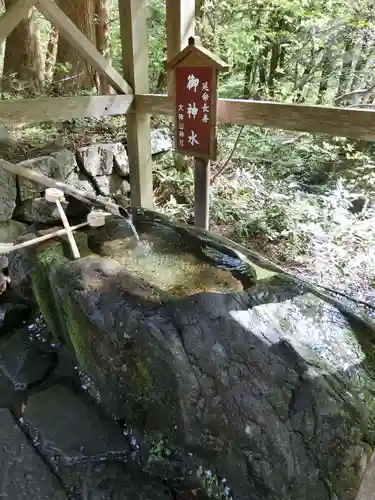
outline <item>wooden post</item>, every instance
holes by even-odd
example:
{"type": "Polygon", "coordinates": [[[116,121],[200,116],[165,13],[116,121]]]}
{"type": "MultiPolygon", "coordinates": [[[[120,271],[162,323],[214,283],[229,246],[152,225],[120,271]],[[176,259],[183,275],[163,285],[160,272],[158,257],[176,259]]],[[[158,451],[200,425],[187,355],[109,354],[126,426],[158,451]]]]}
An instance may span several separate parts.
{"type": "MultiPolygon", "coordinates": [[[[167,39],[167,59],[171,61],[188,43],[188,38],[195,35],[195,22],[196,0],[166,0],[167,39]]],[[[195,225],[208,229],[208,224],[209,200],[208,196],[209,188],[209,178],[203,170],[202,161],[198,159],[195,163],[194,183],[195,181],[195,225]]],[[[174,81],[173,74],[170,72],[168,80],[168,96],[174,96],[174,81]]],[[[176,155],[178,160],[182,163],[183,155],[176,155]]]]}
{"type": "Polygon", "coordinates": [[[195,202],[195,217],[194,224],[199,227],[208,230],[209,228],[209,209],[210,201],[209,197],[210,191],[210,164],[209,160],[199,158],[195,158],[194,188],[195,202]]]}
{"type": "MultiPolygon", "coordinates": [[[[166,0],[166,22],[167,44],[167,61],[173,59],[188,43],[189,36],[195,36],[195,20],[196,0],[166,0]]],[[[187,169],[187,158],[177,153],[174,156],[174,164],[187,169]]],[[[174,82],[173,73],[168,73],[168,96],[171,97],[174,95],[174,82]]]]}
{"type": "MultiPolygon", "coordinates": [[[[147,13],[147,0],[119,0],[120,22],[120,29],[122,44],[122,57],[124,78],[132,87],[135,94],[149,93],[148,46],[147,13]]],[[[129,160],[131,191],[131,205],[141,206],[145,208],[153,208],[153,193],[152,170],[150,114],[148,112],[138,113],[136,107],[127,113],[127,141],[129,160]]]]}
{"type": "MultiPolygon", "coordinates": [[[[196,0],[166,0],[166,21],[167,43],[167,59],[168,61],[174,58],[188,43],[188,38],[195,35],[195,18],[196,0]]],[[[173,97],[173,76],[169,74],[168,83],[168,95],[173,97]]]]}
{"type": "Polygon", "coordinates": [[[171,70],[174,81],[173,94],[175,121],[175,148],[176,152],[195,157],[195,225],[207,229],[209,225],[209,191],[210,187],[209,170],[209,161],[216,158],[217,87],[219,71],[225,71],[228,67],[219,57],[202,47],[198,37],[189,37],[188,45],[167,63],[167,69],[171,70]]]}

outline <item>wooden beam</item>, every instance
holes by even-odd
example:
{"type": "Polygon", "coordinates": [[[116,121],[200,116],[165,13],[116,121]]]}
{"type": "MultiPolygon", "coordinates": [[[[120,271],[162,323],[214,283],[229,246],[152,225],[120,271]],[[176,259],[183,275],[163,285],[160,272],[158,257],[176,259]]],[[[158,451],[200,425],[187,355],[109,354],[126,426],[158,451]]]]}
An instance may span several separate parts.
{"type": "Polygon", "coordinates": [[[13,4],[1,15],[0,20],[0,44],[4,42],[9,35],[23,19],[27,17],[32,7],[36,4],[37,0],[19,0],[13,4]]]}
{"type": "MultiPolygon", "coordinates": [[[[371,141],[375,141],[375,110],[369,110],[335,107],[277,103],[247,100],[219,99],[218,106],[218,119],[219,123],[247,125],[269,128],[300,131],[311,133],[332,135],[371,141]]],[[[136,95],[136,105],[139,110],[147,110],[152,114],[159,114],[173,116],[174,111],[173,102],[167,95],[148,95],[136,95]]]]}
{"type": "Polygon", "coordinates": [[[132,88],[111,65],[106,59],[96,48],[83,34],[69,18],[56,4],[53,0],[38,0],[37,8],[45,17],[48,20],[58,29],[60,33],[80,54],[89,64],[100,73],[106,75],[111,85],[118,93],[129,94],[133,93],[132,88]]]}
{"type": "MultiPolygon", "coordinates": [[[[122,45],[122,56],[124,76],[133,88],[134,92],[145,93],[149,91],[148,49],[147,0],[119,0],[120,22],[120,30],[122,45]]],[[[131,197],[132,205],[148,208],[153,208],[153,185],[152,172],[150,110],[139,111],[136,107],[127,114],[127,143],[130,171],[131,197]]]]}
{"type": "Polygon", "coordinates": [[[167,95],[163,94],[141,94],[137,93],[135,96],[135,106],[138,111],[145,112],[146,110],[152,115],[161,115],[174,116],[175,111],[174,106],[173,99],[167,95]]]}
{"type": "MultiPolygon", "coordinates": [[[[167,43],[167,57],[168,61],[174,57],[184,48],[188,45],[188,38],[195,35],[195,18],[196,0],[166,0],[166,21],[167,43]]],[[[173,96],[173,83],[172,76],[169,74],[168,81],[168,95],[173,96]]]]}
{"type": "Polygon", "coordinates": [[[46,98],[20,99],[0,100],[0,123],[7,124],[61,120],[64,120],[81,117],[97,117],[117,115],[126,113],[134,100],[134,96],[126,95],[109,95],[107,96],[88,96],[66,97],[46,98]]]}

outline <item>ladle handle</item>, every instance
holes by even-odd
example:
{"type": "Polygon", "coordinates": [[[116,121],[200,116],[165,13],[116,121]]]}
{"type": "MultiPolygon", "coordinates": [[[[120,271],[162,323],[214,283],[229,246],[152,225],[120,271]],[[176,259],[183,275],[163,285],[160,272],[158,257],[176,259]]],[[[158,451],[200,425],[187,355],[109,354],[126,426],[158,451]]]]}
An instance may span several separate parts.
{"type": "Polygon", "coordinates": [[[61,219],[66,230],[66,233],[72,250],[73,256],[76,260],[80,258],[80,253],[77,245],[67,218],[63,208],[59,200],[56,200],[55,202],[57,206],[59,213],[61,219]]]}
{"type": "MultiPolygon", "coordinates": [[[[6,245],[0,243],[0,255],[7,254],[20,249],[38,244],[53,238],[67,234],[66,228],[63,228],[58,230],[51,233],[22,242],[14,245],[10,244],[4,244],[6,245]]],[[[88,221],[80,224],[70,227],[70,230],[73,231],[80,229],[89,225],[88,221]]]]}

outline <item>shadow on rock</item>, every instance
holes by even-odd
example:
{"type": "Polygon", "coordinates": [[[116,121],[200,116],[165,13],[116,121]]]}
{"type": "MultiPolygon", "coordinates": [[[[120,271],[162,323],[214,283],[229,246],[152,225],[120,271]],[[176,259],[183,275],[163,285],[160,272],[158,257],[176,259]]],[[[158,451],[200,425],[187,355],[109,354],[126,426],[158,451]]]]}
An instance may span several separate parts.
{"type": "MultiPolygon", "coordinates": [[[[125,477],[134,466],[135,476],[143,471],[162,497],[164,483],[172,491],[214,493],[217,498],[268,500],[287,500],[291,498],[311,500],[353,500],[374,445],[375,385],[370,369],[372,346],[366,340],[366,324],[316,293],[312,289],[272,271],[259,260],[254,264],[214,236],[169,222],[150,213],[134,218],[141,237],[141,247],[135,246],[126,220],[111,220],[100,230],[77,234],[83,258],[71,262],[65,240],[54,241],[40,247],[33,253],[15,255],[10,267],[20,279],[23,296],[35,298],[51,331],[68,349],[80,369],[92,378],[97,394],[97,400],[113,417],[124,422],[128,439],[126,448],[132,459],[116,465],[125,477]],[[29,268],[30,282],[23,280],[21,271],[29,268]]],[[[81,445],[97,465],[99,452],[89,436],[103,434],[96,420],[89,435],[90,412],[81,408],[73,418],[49,417],[56,425],[49,426],[40,410],[44,405],[53,416],[53,404],[48,403],[61,389],[49,389],[31,398],[43,398],[28,407],[30,428],[40,429],[41,443],[52,442],[60,457],[78,464],[81,445]],[[87,422],[87,428],[77,425],[78,435],[70,434],[76,422],[87,422]]],[[[81,490],[85,487],[82,475],[91,473],[85,466],[78,476],[81,490]]],[[[102,450],[113,447],[105,439],[100,439],[102,450]]],[[[105,459],[102,467],[110,467],[103,476],[115,474],[105,459]]],[[[68,402],[71,396],[63,394],[59,399],[68,402]]]]}
{"type": "Polygon", "coordinates": [[[97,257],[88,257],[77,261],[60,264],[51,271],[50,277],[54,298],[54,317],[60,317],[59,326],[66,325],[66,330],[58,334],[67,336],[81,367],[91,375],[101,396],[101,401],[117,417],[123,418],[150,440],[163,438],[171,448],[183,448],[208,461],[233,486],[233,498],[286,499],[297,498],[329,500],[334,495],[343,500],[353,498],[374,445],[371,427],[373,401],[363,402],[359,388],[339,376],[338,366],[343,360],[351,365],[361,364],[361,354],[353,332],[343,316],[330,305],[311,295],[292,290],[288,299],[284,293],[284,303],[264,299],[264,282],[247,292],[203,293],[179,299],[150,298],[151,285],[129,274],[114,260],[97,257]]]}

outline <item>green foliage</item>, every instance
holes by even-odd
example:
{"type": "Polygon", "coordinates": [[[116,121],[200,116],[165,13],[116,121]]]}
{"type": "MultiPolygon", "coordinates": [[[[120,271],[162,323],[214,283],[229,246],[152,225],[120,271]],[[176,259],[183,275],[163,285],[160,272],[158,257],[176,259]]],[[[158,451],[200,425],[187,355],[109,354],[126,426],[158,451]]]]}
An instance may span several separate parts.
{"type": "MultiPolygon", "coordinates": [[[[325,137],[245,126],[239,135],[239,126],[219,126],[219,161],[212,165],[213,176],[220,171],[235,145],[233,157],[213,182],[211,197],[211,216],[213,227],[245,243],[260,246],[263,251],[275,251],[277,256],[293,265],[306,266],[318,277],[346,282],[359,276],[365,286],[375,282],[375,265],[371,249],[374,245],[372,200],[375,196],[375,149],[373,145],[340,137],[325,137]],[[353,215],[349,209],[352,200],[362,196],[366,210],[353,215]]],[[[375,50],[375,4],[367,0],[353,2],[309,0],[204,0],[197,15],[197,31],[204,45],[230,63],[231,71],[220,77],[219,95],[228,98],[249,98],[314,104],[369,105],[374,102],[375,94],[355,94],[358,89],[369,89],[374,84],[375,50]],[[343,101],[340,96],[350,93],[343,101]]],[[[24,141],[33,145],[42,144],[46,135],[52,141],[62,139],[66,146],[73,148],[91,141],[122,140],[126,137],[125,120],[121,117],[108,119],[76,120],[29,126],[21,129],[24,141]]],[[[172,153],[155,162],[154,188],[157,206],[169,215],[188,222],[193,221],[193,167],[181,165],[172,153]]],[[[165,0],[148,0],[150,92],[165,91],[166,29],[165,0]]],[[[110,33],[112,65],[122,73],[122,54],[119,19],[118,0],[110,0],[110,33]]],[[[48,41],[50,24],[37,14],[44,54],[48,41]]],[[[27,88],[14,82],[14,93],[1,96],[5,98],[27,96],[27,88]]],[[[49,92],[48,81],[42,92],[49,92]]],[[[63,68],[67,76],[70,69],[63,68]]]]}
{"type": "Polygon", "coordinates": [[[227,482],[225,478],[221,479],[215,474],[213,474],[211,470],[204,470],[200,466],[197,471],[197,476],[200,480],[202,484],[203,489],[206,495],[210,498],[217,500],[233,500],[230,489],[227,485],[227,482]]]}
{"type": "MultiPolygon", "coordinates": [[[[345,54],[345,43],[348,36],[354,41],[353,51],[349,53],[355,65],[361,49],[363,40],[374,40],[374,4],[364,0],[358,5],[336,1],[324,2],[317,0],[300,1],[294,0],[267,0],[266,2],[241,0],[205,0],[200,23],[200,34],[205,44],[218,53],[229,62],[232,68],[232,74],[222,80],[221,92],[222,96],[241,97],[246,78],[250,87],[250,96],[270,95],[274,98],[283,99],[287,98],[294,99],[299,92],[303,93],[304,99],[314,101],[317,96],[325,55],[329,58],[330,81],[331,86],[327,97],[332,99],[337,88],[341,70],[341,59],[345,54]]],[[[365,65],[358,68],[361,73],[360,78],[372,80],[371,68],[374,62],[374,52],[369,51],[370,58],[365,65]]]]}
{"type": "MultiPolygon", "coordinates": [[[[246,244],[254,244],[268,253],[273,246],[278,256],[292,266],[296,265],[309,271],[320,281],[346,286],[351,283],[360,281],[364,289],[370,287],[375,275],[375,235],[373,229],[375,210],[370,204],[362,213],[354,214],[350,212],[351,201],[361,197],[365,200],[375,195],[375,159],[369,144],[358,144],[343,138],[314,137],[307,134],[296,134],[245,127],[239,141],[237,141],[238,127],[220,127],[220,156],[228,155],[235,142],[237,146],[235,156],[220,175],[212,183],[210,216],[213,226],[246,244]]],[[[186,221],[191,221],[193,213],[193,169],[173,168],[173,157],[169,156],[155,166],[156,199],[160,209],[170,216],[186,221]]],[[[222,168],[220,162],[213,170],[213,175],[222,168]]]]}
{"type": "Polygon", "coordinates": [[[153,441],[151,444],[150,449],[150,454],[153,456],[157,458],[167,458],[171,456],[172,452],[172,451],[169,444],[168,443],[165,439],[161,438],[161,439],[153,441]]]}
{"type": "MultiPolygon", "coordinates": [[[[166,19],[165,8],[165,4],[164,0],[149,0],[148,5],[148,18],[149,40],[149,53],[150,87],[150,91],[155,91],[159,75],[163,70],[166,55],[164,52],[166,32],[165,25],[166,19]]],[[[111,28],[110,32],[111,42],[111,57],[113,66],[122,74],[122,53],[120,33],[120,27],[118,11],[118,1],[113,1],[111,11],[111,28]]]]}

